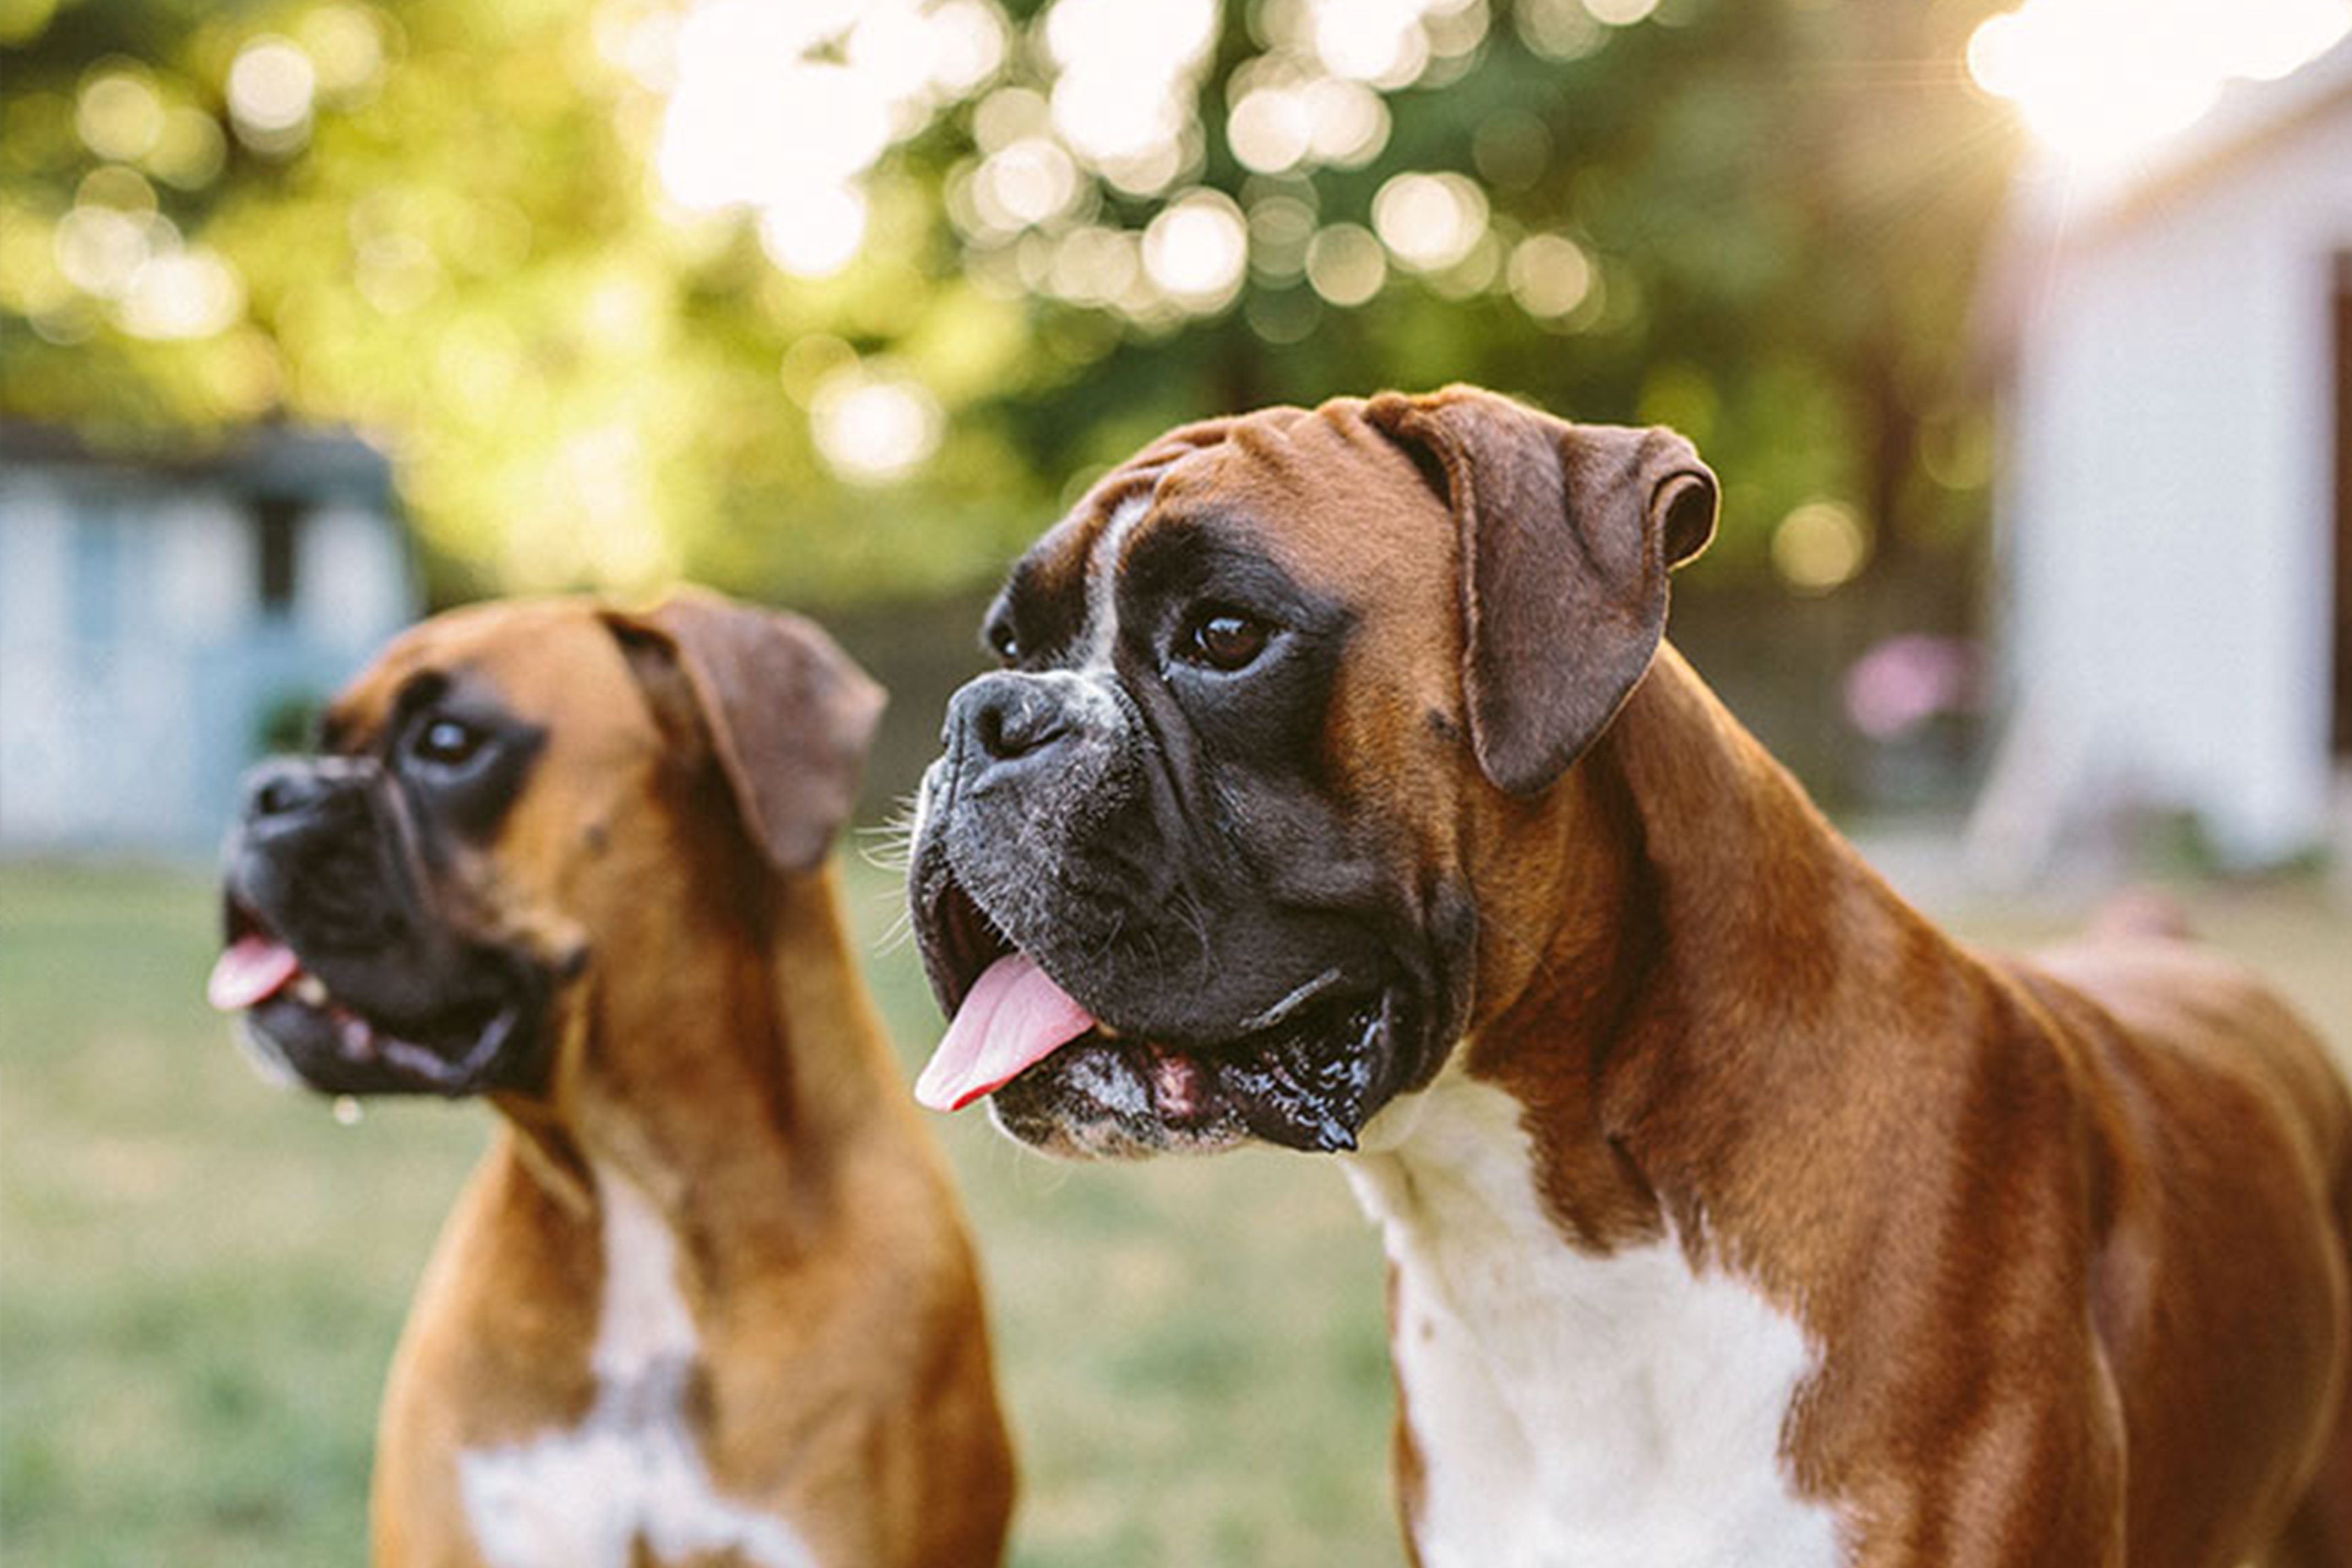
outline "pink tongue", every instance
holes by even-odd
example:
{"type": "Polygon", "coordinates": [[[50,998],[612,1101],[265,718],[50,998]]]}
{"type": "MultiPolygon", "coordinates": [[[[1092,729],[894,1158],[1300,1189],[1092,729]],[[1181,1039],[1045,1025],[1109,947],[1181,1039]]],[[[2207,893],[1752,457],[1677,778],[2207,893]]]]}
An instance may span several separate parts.
{"type": "Polygon", "coordinates": [[[927,1108],[953,1111],[989,1093],[1094,1026],[1093,1017],[1028,958],[1018,953],[998,960],[975,982],[915,1087],[916,1099],[927,1108]]]}
{"type": "Polygon", "coordinates": [[[286,987],[300,972],[299,962],[290,949],[258,933],[244,935],[220,955],[207,983],[207,997],[211,1005],[221,1011],[238,1011],[254,1005],[286,987]]]}

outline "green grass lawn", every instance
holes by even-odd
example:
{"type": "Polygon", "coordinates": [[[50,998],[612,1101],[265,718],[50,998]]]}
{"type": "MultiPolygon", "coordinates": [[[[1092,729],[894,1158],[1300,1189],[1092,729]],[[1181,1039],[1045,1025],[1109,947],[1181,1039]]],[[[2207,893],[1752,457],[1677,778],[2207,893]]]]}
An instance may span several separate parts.
{"type": "MultiPolygon", "coordinates": [[[[489,1127],[481,1107],[378,1103],[347,1128],[319,1100],[268,1087],[246,1068],[200,996],[215,942],[210,884],[184,873],[0,870],[0,1547],[10,1563],[61,1568],[360,1563],[366,1478],[379,1379],[436,1225],[489,1127]]],[[[971,1115],[936,1123],[962,1179],[992,1290],[1002,1373],[1024,1466],[1013,1561],[1024,1566],[1398,1563],[1384,1461],[1391,1406],[1377,1246],[1333,1168],[1307,1157],[1262,1153],[1136,1166],[1066,1168],[1021,1152],[971,1115]]],[[[2216,942],[2263,963],[2344,1044],[2352,1034],[2352,918],[2292,886],[2200,894],[2199,923],[2216,942]]],[[[870,969],[911,1074],[939,1023],[904,944],[875,955],[870,969]]],[[[891,879],[859,867],[851,875],[856,917],[876,943],[898,912],[891,879]]],[[[1962,910],[1963,928],[2007,940],[2056,934],[2055,921],[1962,910]]]]}
{"type": "MultiPolygon", "coordinates": [[[[266,1085],[247,1066],[200,994],[216,944],[212,886],[188,874],[0,869],[0,1558],[26,1568],[309,1568],[363,1562],[365,1488],[380,1378],[438,1223],[490,1128],[486,1108],[378,1101],[348,1128],[320,1100],[266,1085]]],[[[1024,1467],[1013,1562],[1023,1565],[1397,1563],[1385,1467],[1391,1405],[1378,1246],[1332,1167],[1270,1152],[1142,1166],[1067,1168],[1019,1151],[972,1114],[935,1123],[961,1175],[991,1289],[1001,1373],[1024,1467]]],[[[910,949],[904,942],[872,958],[871,973],[911,1076],[940,1026],[910,949]]],[[[855,866],[851,899],[872,951],[898,912],[894,880],[855,866]]]]}

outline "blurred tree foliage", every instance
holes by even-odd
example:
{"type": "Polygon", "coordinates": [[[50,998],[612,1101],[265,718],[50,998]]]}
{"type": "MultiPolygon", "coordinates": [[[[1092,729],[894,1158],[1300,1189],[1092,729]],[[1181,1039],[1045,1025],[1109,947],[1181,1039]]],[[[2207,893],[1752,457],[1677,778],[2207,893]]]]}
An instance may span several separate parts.
{"type": "Polygon", "coordinates": [[[1968,88],[1961,58],[1979,0],[0,0],[0,409],[121,445],[186,444],[275,420],[352,422],[388,442],[445,597],[483,589],[641,584],[677,572],[803,603],[919,593],[990,577],[1083,477],[1169,423],[1244,405],[1475,379],[1580,417],[1668,421],[1694,436],[1727,481],[1718,576],[1767,573],[1782,519],[1826,503],[1852,523],[1823,579],[1855,569],[1945,582],[1983,512],[1990,437],[1966,334],[1973,268],[2016,153],[2007,120],[1968,88]]]}

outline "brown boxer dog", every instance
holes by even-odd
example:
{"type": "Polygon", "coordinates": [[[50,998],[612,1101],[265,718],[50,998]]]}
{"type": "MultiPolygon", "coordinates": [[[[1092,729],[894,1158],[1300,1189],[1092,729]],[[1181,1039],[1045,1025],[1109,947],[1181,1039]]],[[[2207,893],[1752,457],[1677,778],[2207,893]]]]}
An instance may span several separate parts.
{"type": "Polygon", "coordinates": [[[2252,977],[2181,941],[2130,935],[2037,961],[1975,952],[1942,934],[1888,890],[1662,640],[1669,574],[1712,534],[1715,479],[1673,433],[1570,425],[1486,393],[1464,388],[1268,411],[1180,428],[1111,474],[1018,563],[986,626],[1004,667],[960,692],[921,797],[910,889],[920,948],[951,1026],[919,1089],[939,1108],[985,1096],[1014,1138],[1061,1154],[1135,1155],[1262,1142],[1339,1154],[1390,1254],[1402,1514],[1428,1568],[1604,1563],[1611,1568],[2230,1568],[2268,1551],[2277,1563],[2352,1565],[2352,1419],[2345,1413],[2352,1106],[2315,1039],[2252,977]]]}
{"type": "Polygon", "coordinates": [[[489,605],[438,617],[404,635],[331,706],[320,755],[260,769],[226,855],[229,942],[211,987],[264,1058],[323,1093],[483,1095],[503,1113],[503,1130],[448,1221],[403,1335],[383,1415],[372,1508],[376,1563],[563,1568],[727,1563],[747,1568],[924,1568],[998,1562],[1013,1486],[973,1266],[946,1173],[904,1100],[845,931],[826,847],[847,813],[882,692],[810,623],[690,592],[641,615],[576,600],[489,605]]]}

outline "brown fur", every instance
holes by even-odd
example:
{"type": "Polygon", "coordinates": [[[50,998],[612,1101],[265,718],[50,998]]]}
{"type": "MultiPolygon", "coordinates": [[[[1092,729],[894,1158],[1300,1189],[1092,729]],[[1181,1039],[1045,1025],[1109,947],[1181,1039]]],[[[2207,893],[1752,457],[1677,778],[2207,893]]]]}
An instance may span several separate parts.
{"type": "Polygon", "coordinates": [[[591,961],[557,1016],[563,1040],[546,1097],[499,1097],[506,1125],[449,1218],[404,1332],[383,1408],[373,1510],[379,1564],[477,1563],[458,1489],[459,1452],[525,1441],[579,1422],[595,1395],[589,1365],[603,1268],[589,1163],[621,1172],[652,1199],[677,1243],[678,1278],[700,1346],[688,1423],[717,1489],[785,1521],[826,1564],[992,1563],[1000,1554],[1013,1484],[972,1262],[941,1161],[912,1119],[845,937],[833,871],[780,872],[751,847],[723,771],[664,727],[661,695],[640,685],[596,606],[569,601],[492,607],[440,618],[404,637],[340,700],[330,722],[346,744],[363,745],[403,679],[423,668],[473,670],[516,712],[548,727],[548,744],[493,847],[462,871],[489,921],[551,952],[583,943],[591,961]]]}
{"type": "MultiPolygon", "coordinates": [[[[1607,729],[1552,747],[1581,758],[1548,789],[1483,768],[1494,713],[1467,711],[1465,687],[1510,679],[1466,605],[1465,464],[1537,462],[1546,443],[1573,453],[1577,429],[1463,388],[1430,397],[1274,410],[1181,431],[1103,482],[1097,497],[1149,480],[1154,521],[1203,508],[1257,521],[1262,548],[1357,614],[1327,729],[1329,770],[1367,837],[1417,867],[1421,887],[1458,876],[1475,890],[1480,922],[1467,1068],[1522,1102],[1563,1245],[1601,1251],[1675,1232],[1700,1263],[1735,1267],[1801,1324],[1823,1357],[1786,1427],[1783,1457],[1802,1493],[1837,1504],[1871,1568],[2230,1568],[2267,1550],[2282,1568],[2352,1568],[2352,1102],[2313,1034],[2258,982],[2140,911],[2075,951],[2034,960],[1975,953],[1938,931],[1874,875],[1670,648],[1662,648],[1607,729]],[[1406,452],[1434,418],[1540,422],[1545,439],[1465,445],[1426,478],[1406,452]]],[[[1625,589],[1580,597],[1596,637],[1663,611],[1662,545],[1625,548],[1625,589]]],[[[1683,471],[1667,446],[1612,434],[1612,449],[1636,453],[1654,531],[1683,471]]],[[[1488,491],[1592,505],[1574,461],[1488,491]]],[[[1411,1523],[1423,1470],[1407,1405],[1397,1433],[1398,1495],[1411,1523]]],[[[1039,554],[1082,563],[1101,515],[1083,509],[1039,554]]],[[[1535,565],[1565,577],[1609,552],[1583,547],[1535,565]]],[[[1510,658],[1575,661],[1575,646],[1511,650],[1510,658]]]]}
{"type": "Polygon", "coordinates": [[[2229,1568],[2277,1538],[2314,1474],[2347,1367],[2347,1240],[2327,1212],[2352,1154],[2352,1108],[2315,1040],[2260,984],[2218,958],[2163,939],[2106,942],[2037,961],[1973,955],[1922,921],[1860,862],[1668,650],[1565,793],[1552,832],[1501,834],[1493,852],[1557,887],[1605,888],[1605,918],[1571,920],[1524,990],[1489,997],[1473,1065],[1535,1108],[1554,1203],[1595,1242],[1654,1232],[1667,1218],[1756,1280],[1823,1346],[1823,1370],[1801,1400],[1788,1448],[1801,1487],[1851,1510],[1864,1563],[2105,1563],[2144,1568],[2229,1568]],[[1606,834],[1558,832],[1580,815],[1615,823],[1606,834]]]}

